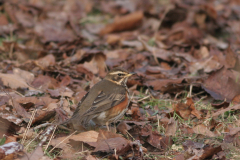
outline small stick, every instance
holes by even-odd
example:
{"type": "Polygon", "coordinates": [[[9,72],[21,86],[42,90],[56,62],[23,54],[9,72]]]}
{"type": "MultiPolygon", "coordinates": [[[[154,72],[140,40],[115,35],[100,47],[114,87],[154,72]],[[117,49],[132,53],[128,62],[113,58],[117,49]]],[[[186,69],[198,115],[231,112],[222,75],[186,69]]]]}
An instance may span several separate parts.
{"type": "Polygon", "coordinates": [[[126,130],[125,130],[128,135],[134,140],[136,139],[126,130]]]}
{"type": "Polygon", "coordinates": [[[25,130],[23,138],[21,143],[24,144],[24,142],[26,138],[26,136],[29,130],[31,125],[36,113],[37,109],[36,108],[34,112],[33,112],[29,122],[27,126],[27,129],[25,130]]]}
{"type": "Polygon", "coordinates": [[[192,91],[193,85],[191,83],[190,87],[189,96],[187,97],[192,97],[192,91]]]}
{"type": "Polygon", "coordinates": [[[44,130],[43,130],[39,132],[36,137],[29,142],[25,147],[26,152],[27,150],[29,145],[41,134],[44,130]]]}
{"type": "Polygon", "coordinates": [[[52,134],[48,143],[44,152],[45,155],[46,153],[46,152],[50,143],[52,139],[54,134],[57,127],[57,125],[56,125],[52,134]]]}
{"type": "Polygon", "coordinates": [[[33,128],[35,130],[45,127],[50,125],[52,124],[47,122],[42,124],[41,124],[33,128]]]}
{"type": "Polygon", "coordinates": [[[145,97],[144,97],[141,99],[136,102],[140,102],[149,98],[150,98],[150,95],[149,95],[145,97]]]}
{"type": "Polygon", "coordinates": [[[50,153],[58,146],[62,143],[67,139],[71,137],[71,136],[77,132],[78,131],[74,131],[74,132],[64,139],[53,148],[48,152],[50,153]]]}

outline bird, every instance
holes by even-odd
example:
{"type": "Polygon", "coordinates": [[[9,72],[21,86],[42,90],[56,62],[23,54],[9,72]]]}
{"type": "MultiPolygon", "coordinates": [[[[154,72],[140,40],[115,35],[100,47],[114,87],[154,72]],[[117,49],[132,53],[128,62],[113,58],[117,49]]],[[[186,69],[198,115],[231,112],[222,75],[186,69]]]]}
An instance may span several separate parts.
{"type": "Polygon", "coordinates": [[[97,83],[86,93],[78,104],[76,109],[70,119],[73,128],[77,130],[79,126],[83,126],[85,129],[89,126],[90,121],[92,121],[98,125],[106,125],[108,132],[110,127],[108,125],[121,119],[127,110],[130,101],[128,88],[126,84],[129,77],[135,74],[129,72],[125,69],[118,67],[109,71],[105,77],[101,81],[97,83]]]}

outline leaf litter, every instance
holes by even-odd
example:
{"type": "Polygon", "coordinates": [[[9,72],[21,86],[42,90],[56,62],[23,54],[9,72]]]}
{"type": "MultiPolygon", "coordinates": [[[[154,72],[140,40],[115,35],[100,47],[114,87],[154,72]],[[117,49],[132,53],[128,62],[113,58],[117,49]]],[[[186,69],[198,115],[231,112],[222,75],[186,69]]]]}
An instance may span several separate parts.
{"type": "Polygon", "coordinates": [[[54,0],[50,1],[18,1],[10,0],[1,2],[0,29],[0,117],[2,124],[0,128],[1,143],[0,150],[0,159],[60,159],[64,158],[71,159],[75,158],[82,159],[173,159],[177,160],[192,159],[239,159],[240,114],[239,99],[240,91],[239,78],[240,72],[239,39],[240,29],[239,2],[230,0],[210,1],[148,1],[144,0],[112,1],[105,0],[61,1],[54,0]],[[90,130],[77,133],[69,133],[71,126],[67,127],[68,131],[60,127],[49,137],[45,136],[45,141],[39,141],[39,137],[49,124],[67,119],[72,115],[78,103],[91,87],[103,78],[110,69],[120,66],[138,74],[129,79],[127,84],[130,89],[131,103],[123,119],[112,125],[110,133],[102,126],[93,125],[90,130]]]}

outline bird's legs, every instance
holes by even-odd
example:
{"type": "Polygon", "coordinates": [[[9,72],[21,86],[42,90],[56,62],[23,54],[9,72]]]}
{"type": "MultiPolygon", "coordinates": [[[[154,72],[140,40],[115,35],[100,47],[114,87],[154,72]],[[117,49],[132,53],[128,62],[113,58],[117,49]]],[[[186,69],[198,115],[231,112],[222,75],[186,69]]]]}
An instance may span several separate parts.
{"type": "Polygon", "coordinates": [[[116,133],[117,132],[116,123],[114,120],[113,124],[114,122],[114,133],[116,133]]]}
{"type": "Polygon", "coordinates": [[[106,123],[107,131],[110,131],[109,126],[109,122],[107,121],[106,123]]]}

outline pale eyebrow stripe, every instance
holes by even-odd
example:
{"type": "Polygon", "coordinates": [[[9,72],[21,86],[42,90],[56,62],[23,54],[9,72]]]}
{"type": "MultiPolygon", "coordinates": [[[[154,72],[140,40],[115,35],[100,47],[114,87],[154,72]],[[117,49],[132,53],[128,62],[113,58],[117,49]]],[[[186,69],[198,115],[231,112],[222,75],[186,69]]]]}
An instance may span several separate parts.
{"type": "Polygon", "coordinates": [[[117,72],[109,73],[110,75],[119,74],[119,73],[124,74],[128,74],[126,72],[118,71],[117,72]]]}

